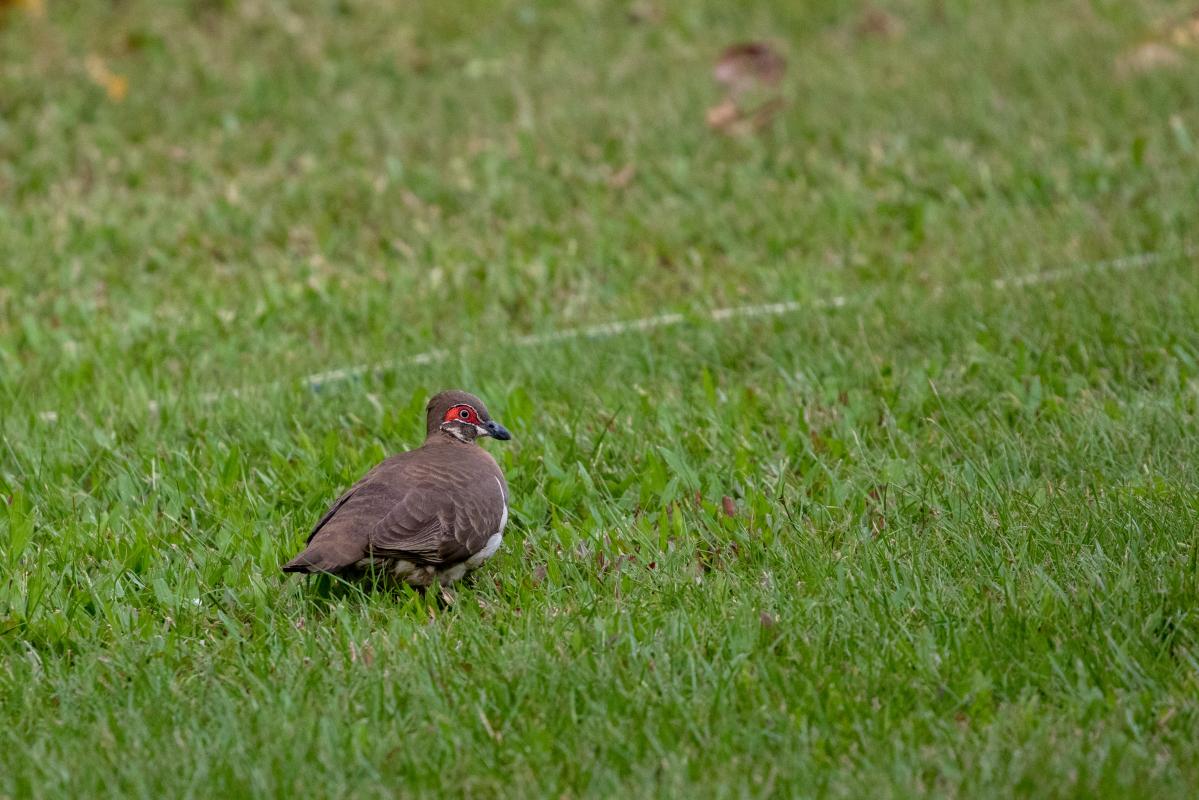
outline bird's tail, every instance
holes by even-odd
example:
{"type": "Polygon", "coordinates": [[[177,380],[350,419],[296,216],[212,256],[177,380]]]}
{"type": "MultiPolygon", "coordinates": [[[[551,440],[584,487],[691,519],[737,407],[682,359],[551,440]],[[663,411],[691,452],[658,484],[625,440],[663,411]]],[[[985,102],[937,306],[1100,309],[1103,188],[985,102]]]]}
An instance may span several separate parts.
{"type": "Polygon", "coordinates": [[[366,556],[365,548],[356,543],[328,539],[312,541],[306,549],[281,567],[282,571],[290,573],[338,573],[354,566],[366,556]]]}

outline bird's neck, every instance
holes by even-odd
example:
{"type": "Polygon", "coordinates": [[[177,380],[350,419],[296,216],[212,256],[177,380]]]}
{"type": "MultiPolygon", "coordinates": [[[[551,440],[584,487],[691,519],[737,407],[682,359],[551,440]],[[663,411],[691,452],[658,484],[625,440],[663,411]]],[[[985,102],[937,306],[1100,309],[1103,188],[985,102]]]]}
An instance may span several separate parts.
{"type": "Polygon", "coordinates": [[[473,445],[474,441],[460,439],[460,438],[449,431],[444,429],[439,428],[427,434],[424,446],[473,445]]]}

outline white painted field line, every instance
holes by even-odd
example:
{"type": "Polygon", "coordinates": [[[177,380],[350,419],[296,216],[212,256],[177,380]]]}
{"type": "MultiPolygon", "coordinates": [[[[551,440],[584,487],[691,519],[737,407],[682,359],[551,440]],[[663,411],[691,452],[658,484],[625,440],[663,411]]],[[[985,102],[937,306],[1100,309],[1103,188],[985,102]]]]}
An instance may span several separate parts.
{"type": "MultiPolygon", "coordinates": [[[[847,296],[836,296],[807,302],[793,301],[713,309],[691,315],[671,313],[630,320],[621,320],[516,337],[509,341],[509,346],[523,348],[551,345],[568,341],[602,339],[638,332],[681,325],[689,319],[709,319],[716,322],[723,322],[731,319],[783,315],[805,309],[841,308],[851,302],[847,296]]],[[[316,389],[325,385],[407,366],[425,365],[444,361],[454,354],[451,350],[435,350],[388,362],[358,365],[309,375],[300,380],[301,385],[316,389]]]]}
{"type": "MultiPolygon", "coordinates": [[[[507,342],[507,346],[521,348],[544,346],[575,340],[605,339],[631,333],[678,326],[689,320],[707,319],[718,323],[741,318],[777,317],[805,310],[837,309],[863,301],[876,292],[868,291],[853,295],[837,295],[805,301],[794,300],[711,309],[691,314],[669,313],[636,319],[620,320],[516,337],[507,342]]],[[[985,285],[975,281],[964,281],[946,286],[933,286],[931,292],[938,295],[950,290],[962,290],[987,285],[998,291],[1015,290],[1058,282],[1088,275],[1143,269],[1169,260],[1199,254],[1199,247],[1189,247],[1178,250],[1140,253],[1100,261],[1080,263],[1060,268],[1030,272],[1005,278],[995,278],[985,285]]],[[[300,379],[299,384],[313,390],[337,383],[408,366],[420,366],[442,362],[455,355],[455,351],[438,349],[387,362],[357,365],[311,374],[300,379]]],[[[201,395],[201,403],[212,403],[224,398],[241,396],[245,389],[234,389],[201,395]]],[[[274,388],[283,384],[277,382],[251,387],[258,389],[274,388]]]]}
{"type": "Polygon", "coordinates": [[[436,363],[444,360],[450,356],[450,351],[442,350],[435,350],[413,355],[389,364],[365,364],[311,374],[302,379],[301,383],[311,388],[318,388],[322,385],[361,377],[370,373],[387,369],[392,366],[418,366],[436,363]]]}
{"type": "Polygon", "coordinates": [[[1007,278],[997,278],[991,281],[991,286],[998,290],[1016,289],[1056,282],[1097,272],[1116,272],[1140,269],[1157,264],[1169,259],[1193,255],[1199,252],[1199,248],[1189,247],[1175,251],[1142,253],[1128,255],[1100,261],[1077,264],[1065,267],[1028,273],[1007,278]]]}

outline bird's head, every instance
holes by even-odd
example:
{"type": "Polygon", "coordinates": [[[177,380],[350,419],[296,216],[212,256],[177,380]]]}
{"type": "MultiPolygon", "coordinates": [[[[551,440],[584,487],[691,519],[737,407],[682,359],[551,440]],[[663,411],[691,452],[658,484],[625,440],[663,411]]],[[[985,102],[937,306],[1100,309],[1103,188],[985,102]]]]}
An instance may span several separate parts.
{"type": "Polygon", "coordinates": [[[509,431],[502,425],[491,418],[486,408],[480,399],[464,391],[453,390],[441,392],[430,399],[427,408],[427,435],[431,436],[438,432],[444,432],[463,442],[473,442],[477,437],[488,436],[500,440],[507,440],[511,438],[509,431]]]}

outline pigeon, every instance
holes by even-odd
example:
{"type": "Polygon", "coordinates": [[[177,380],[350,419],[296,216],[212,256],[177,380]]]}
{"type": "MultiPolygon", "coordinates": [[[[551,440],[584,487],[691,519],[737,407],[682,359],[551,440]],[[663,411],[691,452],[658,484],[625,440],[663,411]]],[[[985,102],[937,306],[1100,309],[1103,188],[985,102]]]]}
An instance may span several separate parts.
{"type": "Polygon", "coordinates": [[[455,390],[435,394],[426,407],[426,437],[422,447],[390,456],[376,466],[338,498],[310,532],[305,549],[281,568],[286,573],[327,573],[348,576],[368,574],[390,575],[416,587],[448,586],[487,561],[499,549],[508,517],[508,485],[495,459],[476,443],[480,436],[509,441],[511,433],[491,417],[480,399],[466,392],[455,390]]]}

